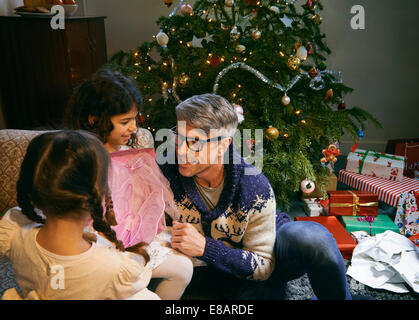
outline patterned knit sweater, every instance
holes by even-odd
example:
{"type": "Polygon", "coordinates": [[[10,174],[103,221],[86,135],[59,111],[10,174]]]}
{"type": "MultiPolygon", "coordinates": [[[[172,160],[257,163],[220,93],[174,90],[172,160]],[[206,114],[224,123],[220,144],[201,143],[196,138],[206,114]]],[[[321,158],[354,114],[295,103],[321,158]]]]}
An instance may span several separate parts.
{"type": "Polygon", "coordinates": [[[224,164],[226,172],[224,186],[218,203],[214,209],[209,212],[196,188],[193,178],[184,177],[179,173],[177,164],[167,164],[161,165],[161,169],[171,185],[180,216],[179,221],[193,224],[202,235],[206,236],[206,244],[204,255],[198,258],[204,261],[209,265],[214,267],[238,278],[254,280],[266,280],[272,272],[275,264],[273,253],[276,235],[276,229],[282,224],[290,221],[288,215],[281,213],[276,215],[276,206],[274,193],[266,177],[254,167],[243,160],[231,144],[228,151],[228,164],[224,164]]]}

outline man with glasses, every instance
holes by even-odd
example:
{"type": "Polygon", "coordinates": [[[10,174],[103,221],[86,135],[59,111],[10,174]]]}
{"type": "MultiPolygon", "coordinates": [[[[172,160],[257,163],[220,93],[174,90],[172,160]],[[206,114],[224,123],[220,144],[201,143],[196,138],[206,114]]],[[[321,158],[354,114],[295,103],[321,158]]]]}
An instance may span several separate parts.
{"type": "Polygon", "coordinates": [[[274,193],[266,177],[251,165],[245,162],[235,150],[232,139],[238,123],[237,116],[232,105],[219,95],[205,94],[192,97],[179,104],[176,109],[178,125],[171,129],[173,141],[175,145],[176,164],[161,164],[161,169],[170,182],[180,216],[179,221],[173,221],[172,238],[172,247],[196,259],[206,266],[195,267],[192,280],[184,294],[196,296],[208,296],[224,299],[283,299],[284,283],[307,273],[316,296],[325,299],[350,299],[346,278],[346,271],[342,257],[331,234],[320,224],[303,221],[290,223],[289,215],[277,212],[274,193]]]}

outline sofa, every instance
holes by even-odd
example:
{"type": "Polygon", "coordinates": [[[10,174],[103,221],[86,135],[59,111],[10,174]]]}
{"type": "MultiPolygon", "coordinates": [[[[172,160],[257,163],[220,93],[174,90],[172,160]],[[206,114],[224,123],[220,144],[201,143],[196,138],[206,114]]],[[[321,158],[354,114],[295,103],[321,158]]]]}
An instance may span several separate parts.
{"type": "MultiPolygon", "coordinates": [[[[0,217],[5,214],[7,210],[17,205],[16,185],[19,175],[21,164],[25,155],[28,144],[36,136],[47,131],[20,130],[12,129],[0,130],[0,217]]],[[[150,131],[143,128],[137,129],[138,143],[135,148],[154,148],[154,140],[150,131]]]]}

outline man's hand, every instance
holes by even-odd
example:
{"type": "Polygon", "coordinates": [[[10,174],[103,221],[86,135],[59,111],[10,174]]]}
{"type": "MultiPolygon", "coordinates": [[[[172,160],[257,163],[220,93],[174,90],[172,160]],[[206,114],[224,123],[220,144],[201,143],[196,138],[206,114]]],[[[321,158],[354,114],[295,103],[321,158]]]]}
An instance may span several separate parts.
{"type": "Polygon", "coordinates": [[[176,249],[189,256],[199,257],[203,255],[205,250],[206,240],[204,236],[200,234],[197,230],[192,224],[188,223],[181,223],[173,220],[172,237],[171,246],[176,249]]]}

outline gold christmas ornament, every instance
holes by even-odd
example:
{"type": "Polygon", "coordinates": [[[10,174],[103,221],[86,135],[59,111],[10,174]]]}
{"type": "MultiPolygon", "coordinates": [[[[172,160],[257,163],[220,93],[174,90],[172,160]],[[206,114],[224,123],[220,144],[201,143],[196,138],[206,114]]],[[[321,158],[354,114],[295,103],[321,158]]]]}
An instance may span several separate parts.
{"type": "Polygon", "coordinates": [[[300,66],[301,64],[301,60],[297,57],[293,56],[290,56],[289,60],[288,58],[288,67],[292,70],[296,71],[300,66]]]}
{"type": "Polygon", "coordinates": [[[318,73],[318,70],[314,67],[312,67],[309,72],[310,77],[313,79],[316,77],[317,77],[318,73]]]}
{"type": "Polygon", "coordinates": [[[303,44],[301,40],[300,40],[294,45],[293,50],[293,52],[296,52],[302,45],[303,44]]]}
{"type": "Polygon", "coordinates": [[[234,5],[234,0],[225,0],[225,6],[228,7],[233,7],[234,5]]]}
{"type": "Polygon", "coordinates": [[[322,18],[319,14],[315,14],[312,18],[312,19],[314,22],[315,23],[318,25],[320,25],[322,22],[322,18]]]}
{"type": "Polygon", "coordinates": [[[273,141],[274,140],[278,139],[279,135],[279,130],[272,126],[269,126],[269,127],[266,131],[265,137],[269,140],[273,141]]]}
{"type": "Polygon", "coordinates": [[[182,73],[179,78],[179,82],[181,85],[185,85],[189,82],[190,78],[187,74],[183,73],[182,73]]]}
{"type": "Polygon", "coordinates": [[[256,29],[252,31],[251,35],[253,39],[253,40],[257,40],[261,38],[261,31],[260,31],[257,29],[256,29]]]}

